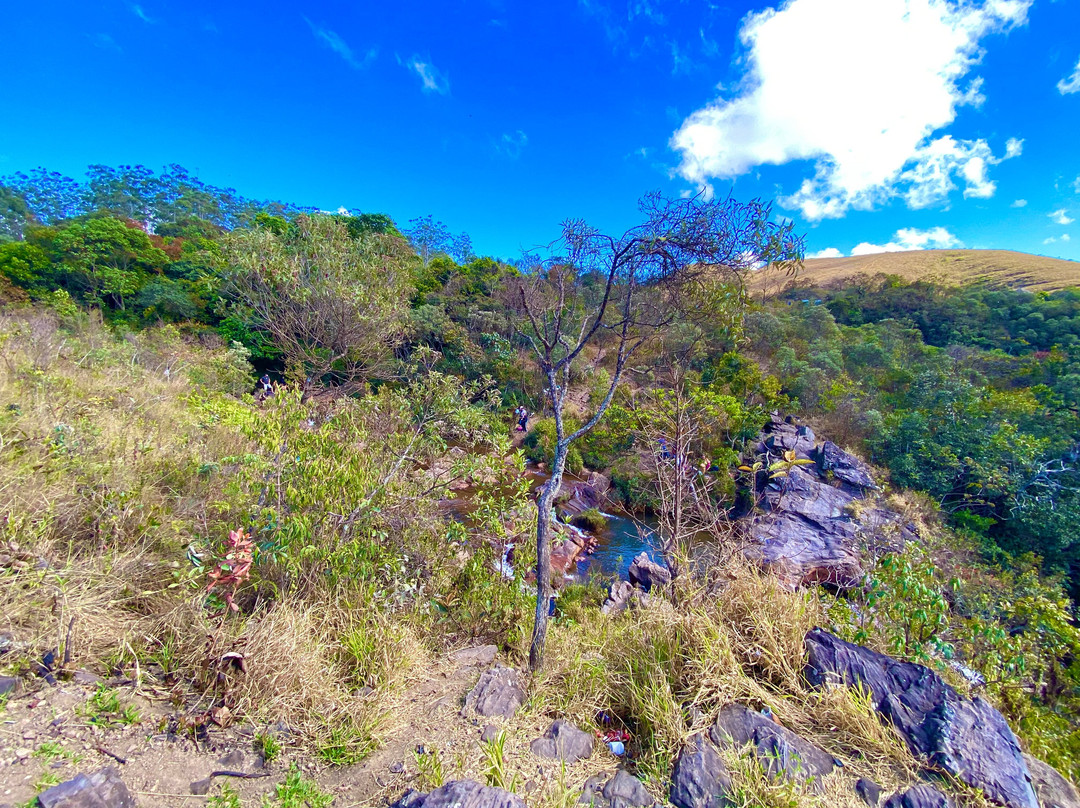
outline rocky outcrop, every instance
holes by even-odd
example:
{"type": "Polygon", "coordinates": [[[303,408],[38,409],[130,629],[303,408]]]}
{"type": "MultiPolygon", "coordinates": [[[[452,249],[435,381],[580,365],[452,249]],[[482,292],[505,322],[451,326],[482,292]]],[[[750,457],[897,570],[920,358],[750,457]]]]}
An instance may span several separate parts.
{"type": "Polygon", "coordinates": [[[571,723],[561,719],[554,722],[543,737],[535,739],[530,745],[530,750],[539,757],[562,760],[567,763],[573,763],[591,756],[594,748],[594,738],[589,734],[584,732],[571,723]]]}
{"type": "Polygon", "coordinates": [[[578,561],[584,556],[594,551],[596,546],[596,538],[572,525],[561,523],[554,523],[552,527],[556,534],[551,556],[552,574],[565,576],[572,574],[578,561]]]}
{"type": "Polygon", "coordinates": [[[749,746],[764,768],[771,776],[800,781],[817,781],[832,771],[835,765],[832,756],[766,716],[741,705],[733,704],[722,709],[714,725],[709,731],[709,737],[718,747],[739,749],[749,746]]]}
{"type": "MultiPolygon", "coordinates": [[[[1030,773],[1016,739],[1003,716],[982,698],[966,699],[926,666],[896,660],[863,647],[848,643],[820,629],[814,629],[804,638],[808,657],[806,679],[814,686],[842,685],[863,687],[869,692],[875,707],[904,737],[913,753],[970,785],[981,789],[992,802],[1012,808],[1039,808],[1030,773]]],[[[904,808],[917,808],[904,802],[904,808]]]]}
{"type": "Polygon", "coordinates": [[[653,799],[640,780],[621,768],[603,788],[601,794],[611,808],[644,808],[653,804],[653,799]]]}
{"type": "Polygon", "coordinates": [[[877,489],[868,465],[828,440],[818,449],[812,429],[774,415],[763,431],[756,455],[763,467],[755,482],[759,509],[750,515],[748,556],[778,576],[789,587],[827,583],[839,588],[851,588],[863,580],[862,551],[868,547],[878,553],[902,550],[916,535],[912,526],[904,524],[899,514],[874,505],[864,498],[877,489]],[[791,450],[802,464],[792,467],[788,473],[772,479],[767,468],[791,450]]]}
{"type": "Polygon", "coordinates": [[[425,794],[411,790],[394,803],[391,808],[526,808],[524,801],[515,794],[498,788],[484,786],[472,780],[459,780],[450,782],[425,794]]]}
{"type": "Polygon", "coordinates": [[[1035,791],[1042,808],[1080,808],[1080,795],[1075,787],[1053,767],[1034,757],[1024,753],[1023,757],[1031,775],[1035,791]]]}
{"type": "Polygon", "coordinates": [[[628,577],[631,585],[637,586],[648,592],[655,586],[662,587],[671,583],[671,574],[666,567],[652,560],[646,551],[642,551],[631,563],[628,570],[628,577]]]}
{"type": "Polygon", "coordinates": [[[702,735],[695,735],[681,752],[675,764],[672,774],[669,801],[677,808],[725,808],[729,803],[727,796],[732,785],[727,768],[719,754],[702,735]]]}
{"type": "Polygon", "coordinates": [[[482,673],[477,684],[467,695],[465,701],[465,712],[473,711],[481,716],[487,717],[498,716],[505,718],[511,718],[524,702],[525,694],[520,683],[520,674],[516,670],[498,665],[482,673]]]}
{"type": "Polygon", "coordinates": [[[640,605],[647,602],[647,597],[641,589],[635,587],[628,581],[616,581],[611,584],[608,595],[601,607],[601,613],[607,615],[619,614],[632,604],[640,605]]]}
{"type": "Polygon", "coordinates": [[[603,475],[597,472],[591,472],[585,480],[577,480],[563,484],[566,499],[561,504],[562,511],[569,516],[575,516],[587,510],[594,509],[602,511],[608,506],[607,494],[610,489],[610,481],[603,475]]]}
{"type": "Polygon", "coordinates": [[[88,776],[80,774],[71,780],[49,788],[38,795],[37,802],[42,808],[135,808],[136,802],[114,767],[108,767],[88,776]]]}

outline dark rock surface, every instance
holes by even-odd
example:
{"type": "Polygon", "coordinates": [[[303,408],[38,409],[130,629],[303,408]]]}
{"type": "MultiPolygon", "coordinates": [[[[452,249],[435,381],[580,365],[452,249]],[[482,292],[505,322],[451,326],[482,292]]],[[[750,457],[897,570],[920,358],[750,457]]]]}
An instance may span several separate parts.
{"type": "Polygon", "coordinates": [[[81,774],[70,780],[48,789],[37,796],[41,808],[135,808],[135,801],[114,767],[108,767],[88,776],[81,774]]]}
{"type": "Polygon", "coordinates": [[[869,690],[875,707],[904,737],[913,752],[972,786],[982,789],[991,801],[1014,808],[1039,808],[1029,772],[1016,739],[1003,716],[984,699],[965,699],[930,669],[917,664],[899,661],[857,645],[845,642],[820,629],[813,629],[805,638],[808,659],[806,678],[814,687],[832,684],[859,685],[869,690]]]}
{"type": "Polygon", "coordinates": [[[637,591],[629,581],[617,581],[611,585],[608,596],[601,607],[601,613],[608,615],[612,615],[617,614],[626,609],[637,591]]]}
{"type": "Polygon", "coordinates": [[[466,711],[471,710],[484,717],[497,716],[508,718],[514,715],[524,702],[525,694],[520,683],[520,675],[516,670],[497,665],[481,674],[478,684],[466,695],[465,706],[466,711]]]}
{"type": "Polygon", "coordinates": [[[19,677],[5,676],[0,676],[0,696],[16,695],[21,688],[21,683],[19,677]]]}
{"type": "Polygon", "coordinates": [[[879,803],[882,790],[881,786],[875,782],[866,778],[859,778],[855,784],[854,789],[856,793],[863,802],[872,808],[879,803]]]}
{"type": "Polygon", "coordinates": [[[737,749],[750,745],[766,770],[774,777],[783,776],[788,779],[802,781],[823,777],[833,770],[834,764],[832,756],[788,729],[777,724],[769,718],[742,705],[732,704],[721,710],[714,725],[709,731],[710,739],[721,748],[732,747],[737,749]]]}
{"type": "Polygon", "coordinates": [[[883,808],[948,808],[952,803],[948,798],[936,789],[928,785],[919,785],[902,792],[893,793],[883,804],[883,808]]]}
{"type": "Polygon", "coordinates": [[[877,488],[867,465],[850,454],[844,451],[836,444],[830,441],[825,441],[817,454],[819,468],[823,471],[832,473],[835,478],[857,489],[873,489],[877,488]]]}
{"type": "Polygon", "coordinates": [[[696,735],[680,753],[673,770],[669,797],[669,801],[677,808],[725,808],[729,803],[727,798],[731,785],[730,777],[727,769],[719,754],[702,735],[696,735]]]}
{"type": "Polygon", "coordinates": [[[496,788],[484,786],[472,780],[459,780],[450,782],[426,794],[410,790],[394,804],[392,808],[526,808],[524,801],[515,794],[496,788]]]}
{"type": "Polygon", "coordinates": [[[653,804],[653,798],[638,779],[621,768],[608,783],[602,788],[602,795],[612,808],[644,808],[653,804]]]}
{"type": "Polygon", "coordinates": [[[540,757],[563,760],[569,764],[590,757],[594,747],[593,736],[583,731],[571,723],[560,719],[554,722],[544,736],[533,741],[530,745],[531,752],[540,757]]]}
{"type": "Polygon", "coordinates": [[[1030,772],[1036,793],[1042,808],[1080,808],[1080,795],[1074,785],[1058,772],[1055,768],[1044,762],[1025,753],[1023,756],[1030,772]]]}
{"type": "Polygon", "coordinates": [[[628,572],[629,581],[632,585],[639,586],[647,592],[654,586],[661,587],[671,583],[671,572],[663,565],[653,561],[645,550],[634,558],[629,567],[628,572]]]}

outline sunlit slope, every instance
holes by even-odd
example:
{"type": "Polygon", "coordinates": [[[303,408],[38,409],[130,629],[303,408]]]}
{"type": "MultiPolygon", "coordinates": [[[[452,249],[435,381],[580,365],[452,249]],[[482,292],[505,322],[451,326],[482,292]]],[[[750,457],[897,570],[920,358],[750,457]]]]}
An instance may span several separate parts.
{"type": "Polygon", "coordinates": [[[831,285],[858,275],[895,274],[909,281],[924,279],[952,285],[980,282],[1032,291],[1053,291],[1069,286],[1080,286],[1080,262],[1045,257],[1005,250],[926,250],[884,253],[852,257],[808,259],[798,279],[799,284],[831,285]]]}

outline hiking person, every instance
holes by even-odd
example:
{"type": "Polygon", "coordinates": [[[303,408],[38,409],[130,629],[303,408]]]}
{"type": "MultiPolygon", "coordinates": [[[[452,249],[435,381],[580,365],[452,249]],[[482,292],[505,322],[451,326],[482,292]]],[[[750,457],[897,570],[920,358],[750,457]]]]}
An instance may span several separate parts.
{"type": "Polygon", "coordinates": [[[270,378],[268,374],[264,374],[260,380],[260,384],[262,385],[262,392],[266,395],[271,395],[273,391],[270,378]]]}
{"type": "Polygon", "coordinates": [[[518,431],[527,432],[527,425],[529,417],[529,411],[523,405],[519,409],[518,431]]]}

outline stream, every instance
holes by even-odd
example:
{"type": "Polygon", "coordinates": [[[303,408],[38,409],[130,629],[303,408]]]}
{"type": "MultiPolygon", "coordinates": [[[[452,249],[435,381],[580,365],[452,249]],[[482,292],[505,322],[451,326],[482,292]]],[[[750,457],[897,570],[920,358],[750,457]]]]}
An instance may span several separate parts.
{"type": "MultiPolygon", "coordinates": [[[[577,563],[577,578],[584,579],[597,574],[605,577],[616,575],[625,580],[630,563],[644,549],[654,561],[662,561],[659,552],[651,541],[651,519],[644,519],[641,523],[646,534],[644,540],[639,533],[638,524],[625,513],[605,511],[607,526],[596,534],[597,546],[594,553],[582,556],[577,563]]],[[[467,521],[472,510],[472,488],[454,492],[454,497],[444,501],[444,511],[458,521],[467,521]]],[[[548,475],[531,464],[526,469],[533,493],[548,480],[548,475]]],[[[564,486],[583,480],[566,472],[563,482],[564,486]]]]}

